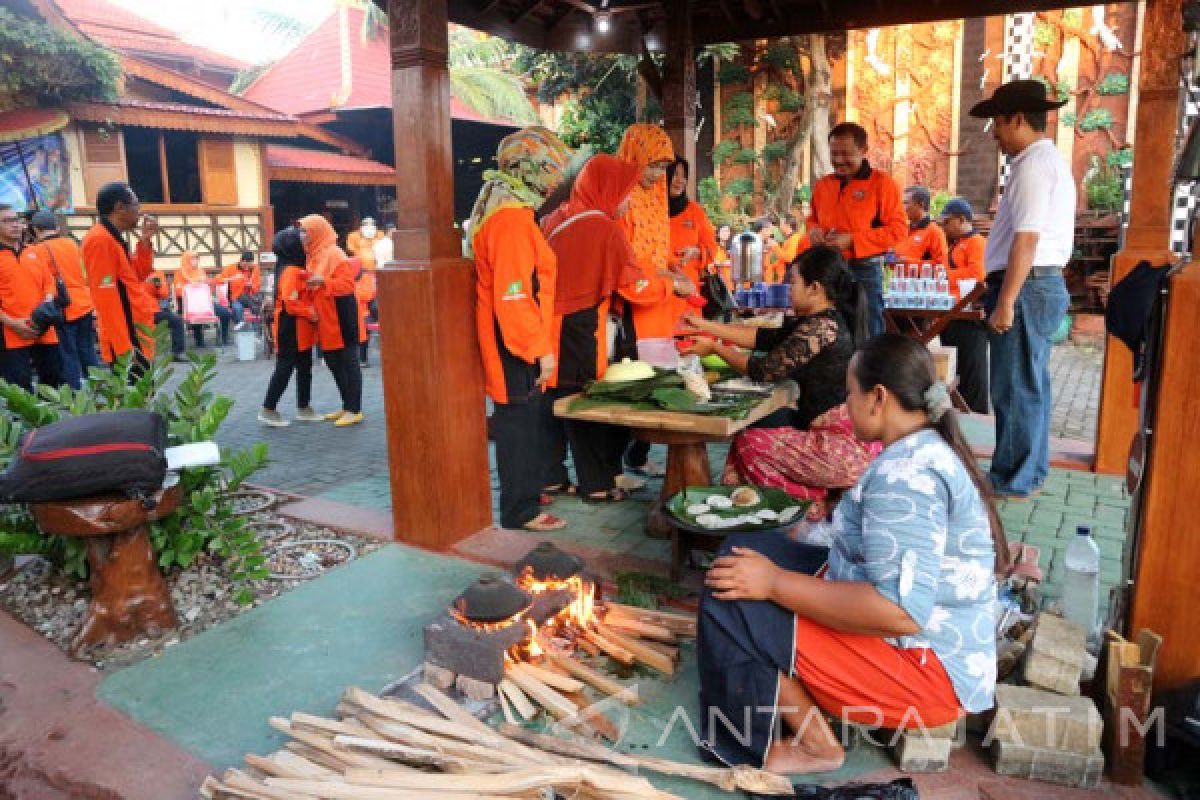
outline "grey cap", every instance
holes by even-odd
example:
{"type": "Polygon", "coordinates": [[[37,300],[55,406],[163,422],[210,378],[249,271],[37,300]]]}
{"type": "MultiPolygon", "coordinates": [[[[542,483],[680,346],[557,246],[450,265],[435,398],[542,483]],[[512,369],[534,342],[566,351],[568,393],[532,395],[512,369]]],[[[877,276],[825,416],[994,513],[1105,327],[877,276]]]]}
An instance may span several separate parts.
{"type": "Polygon", "coordinates": [[[908,187],[905,191],[905,195],[924,208],[928,210],[931,204],[931,194],[928,188],[918,185],[908,187]]]}
{"type": "Polygon", "coordinates": [[[30,219],[30,226],[36,230],[57,230],[59,226],[57,216],[51,211],[43,209],[35,212],[30,219]]]}

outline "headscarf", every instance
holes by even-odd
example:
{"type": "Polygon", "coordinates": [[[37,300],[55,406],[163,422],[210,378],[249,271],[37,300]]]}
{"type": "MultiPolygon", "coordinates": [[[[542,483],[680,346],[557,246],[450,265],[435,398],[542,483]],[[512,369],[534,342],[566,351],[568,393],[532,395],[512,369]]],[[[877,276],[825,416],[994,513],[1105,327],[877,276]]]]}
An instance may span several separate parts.
{"type": "Polygon", "coordinates": [[[500,208],[515,206],[537,209],[551,192],[562,182],[570,157],[570,149],[554,133],[541,126],[531,126],[518,131],[502,139],[497,150],[497,169],[483,172],[484,182],[473,208],[467,226],[469,251],[473,251],[473,240],[489,217],[500,208]]]}
{"type": "Polygon", "coordinates": [[[576,178],[571,196],[564,206],[544,222],[544,229],[559,264],[555,295],[555,314],[567,315],[595,306],[613,294],[617,288],[635,283],[641,276],[634,254],[616,221],[617,208],[637,183],[642,173],[636,166],[613,156],[601,154],[591,158],[576,178]],[[578,218],[561,228],[572,217],[593,210],[602,212],[578,218]]]}
{"type": "Polygon", "coordinates": [[[192,251],[183,251],[180,257],[179,276],[183,278],[185,283],[203,282],[207,280],[207,276],[199,266],[196,254],[192,251]]]}
{"type": "MultiPolygon", "coordinates": [[[[638,183],[630,193],[630,209],[623,218],[623,225],[633,249],[643,270],[653,273],[667,269],[670,255],[668,204],[665,178],[647,189],[638,183]]],[[[671,161],[675,152],[668,136],[660,126],[648,124],[634,124],[627,129],[617,152],[618,157],[637,166],[640,171],[656,161],[671,161]]]]}
{"type": "Polygon", "coordinates": [[[288,227],[277,233],[272,243],[272,250],[277,259],[274,284],[277,295],[282,281],[282,276],[287,267],[292,266],[303,268],[307,262],[302,238],[298,229],[294,227],[288,227]]]}
{"type": "Polygon", "coordinates": [[[337,245],[337,235],[329,221],[319,214],[312,214],[302,218],[298,224],[308,234],[303,246],[309,271],[316,275],[327,279],[336,267],[347,260],[347,256],[337,245]]]}
{"type": "Polygon", "coordinates": [[[673,163],[666,170],[666,181],[668,189],[668,202],[669,214],[672,218],[681,214],[687,209],[689,202],[686,186],[683,192],[677,197],[670,194],[670,187],[678,170],[682,168],[686,179],[690,173],[690,168],[687,160],[682,157],[676,157],[673,163]]]}

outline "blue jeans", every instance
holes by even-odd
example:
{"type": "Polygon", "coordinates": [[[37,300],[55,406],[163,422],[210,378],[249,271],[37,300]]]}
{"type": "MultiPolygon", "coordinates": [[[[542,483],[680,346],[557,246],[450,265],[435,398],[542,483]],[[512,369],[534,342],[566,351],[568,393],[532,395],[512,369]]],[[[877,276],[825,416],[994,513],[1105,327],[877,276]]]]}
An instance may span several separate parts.
{"type": "Polygon", "coordinates": [[[245,309],[242,303],[237,300],[231,301],[231,308],[234,324],[240,324],[243,322],[245,309]]]}
{"type": "Polygon", "coordinates": [[[90,368],[102,366],[97,351],[97,340],[94,311],[78,319],[57,327],[62,368],[62,381],[74,389],[79,389],[90,368]]]}
{"type": "MultiPolygon", "coordinates": [[[[1003,334],[989,332],[991,397],[996,421],[996,444],[989,477],[996,492],[1006,494],[1027,495],[1044,483],[1049,471],[1049,431],[1052,401],[1049,361],[1052,344],[1050,338],[1060,326],[1068,307],[1069,298],[1062,276],[1058,274],[1044,277],[1029,276],[1020,290],[1015,307],[1013,327],[1003,334]]],[[[985,307],[990,315],[996,304],[1000,286],[993,281],[985,298],[985,307]]]]}
{"type": "MultiPolygon", "coordinates": [[[[885,329],[884,319],[883,284],[883,260],[880,256],[849,261],[849,270],[854,281],[862,286],[865,296],[868,317],[867,321],[868,335],[873,337],[883,333],[885,329]]],[[[853,320],[847,320],[852,324],[853,320]]]]}

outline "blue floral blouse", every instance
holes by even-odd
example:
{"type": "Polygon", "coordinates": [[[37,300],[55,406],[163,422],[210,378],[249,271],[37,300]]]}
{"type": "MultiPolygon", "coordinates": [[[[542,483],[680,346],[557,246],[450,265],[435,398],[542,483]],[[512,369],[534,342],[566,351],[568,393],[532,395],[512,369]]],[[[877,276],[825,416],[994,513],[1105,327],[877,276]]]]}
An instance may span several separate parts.
{"type": "Polygon", "coordinates": [[[833,539],[826,580],[869,582],[883,595],[905,610],[922,629],[918,634],[888,640],[900,648],[931,648],[942,662],[962,707],[971,713],[992,708],[996,673],[994,602],[994,548],[984,503],[960,459],[935,430],[923,429],[891,444],[877,457],[839,504],[833,517],[833,539]]]}

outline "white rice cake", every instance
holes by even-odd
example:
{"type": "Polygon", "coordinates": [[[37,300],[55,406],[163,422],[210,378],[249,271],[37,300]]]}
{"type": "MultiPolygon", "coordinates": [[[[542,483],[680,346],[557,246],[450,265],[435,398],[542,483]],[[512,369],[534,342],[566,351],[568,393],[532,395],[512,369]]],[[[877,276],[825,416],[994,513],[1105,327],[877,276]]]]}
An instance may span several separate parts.
{"type": "Polygon", "coordinates": [[[790,522],[801,510],[799,506],[794,506],[785,509],[777,515],[778,522],[785,523],[790,522]]]}
{"type": "Polygon", "coordinates": [[[702,515],[708,514],[710,510],[710,506],[703,503],[695,504],[687,506],[686,511],[688,515],[695,517],[702,515]]]}
{"type": "Polygon", "coordinates": [[[710,495],[705,501],[711,508],[720,509],[728,509],[733,507],[733,501],[728,497],[721,495],[710,495]]]}
{"type": "Polygon", "coordinates": [[[724,519],[718,515],[712,514],[703,514],[696,517],[696,524],[701,527],[711,529],[717,529],[723,527],[724,519]]]}

